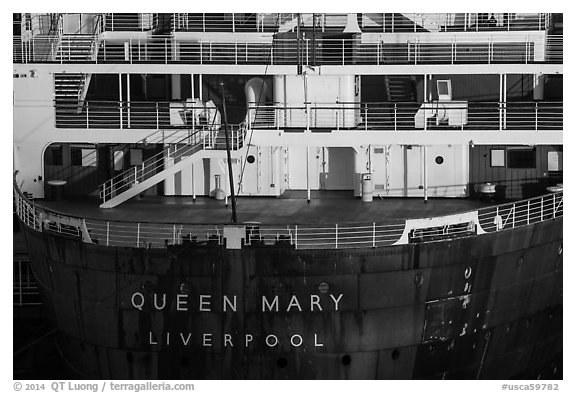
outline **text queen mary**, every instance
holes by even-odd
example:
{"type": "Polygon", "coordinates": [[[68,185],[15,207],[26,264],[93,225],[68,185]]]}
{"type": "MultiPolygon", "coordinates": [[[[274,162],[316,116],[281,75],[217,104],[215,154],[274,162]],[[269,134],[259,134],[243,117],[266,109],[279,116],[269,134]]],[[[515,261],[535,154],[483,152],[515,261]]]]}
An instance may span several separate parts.
{"type": "MultiPolygon", "coordinates": [[[[335,295],[330,293],[327,297],[313,294],[305,297],[293,295],[287,300],[281,301],[279,295],[271,296],[261,296],[260,301],[260,308],[262,312],[277,312],[328,311],[339,311],[339,306],[344,294],[335,295]]],[[[237,312],[237,295],[223,295],[220,299],[216,299],[211,295],[206,294],[193,297],[186,294],[177,294],[172,301],[174,305],[175,311],[191,311],[212,312],[216,301],[221,302],[223,312],[237,312]]],[[[168,304],[167,295],[155,293],[151,296],[146,296],[140,292],[134,292],[131,298],[131,305],[136,309],[141,311],[154,309],[159,310],[164,310],[168,304]]]]}

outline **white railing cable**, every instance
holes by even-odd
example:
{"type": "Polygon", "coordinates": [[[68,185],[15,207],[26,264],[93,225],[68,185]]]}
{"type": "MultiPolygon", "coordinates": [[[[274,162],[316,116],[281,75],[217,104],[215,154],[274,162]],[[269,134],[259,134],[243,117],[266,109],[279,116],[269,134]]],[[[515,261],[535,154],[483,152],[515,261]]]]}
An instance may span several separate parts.
{"type": "MultiPolygon", "coordinates": [[[[40,36],[26,42],[15,40],[14,46],[22,45],[28,55],[23,57],[18,50],[14,51],[13,61],[29,63],[50,61],[64,63],[91,60],[101,63],[218,64],[253,65],[295,64],[297,54],[293,39],[272,39],[266,42],[245,40],[241,42],[237,37],[232,36],[229,42],[215,41],[206,39],[196,40],[176,39],[170,35],[150,35],[144,38],[140,37],[128,38],[124,40],[102,38],[97,34],[85,45],[80,45],[81,37],[65,35],[60,38],[40,36]],[[50,48],[55,41],[59,42],[59,54],[51,60],[46,57],[46,48],[50,48]],[[94,49],[95,41],[101,50],[94,49]]],[[[323,47],[322,56],[315,56],[316,65],[331,65],[354,64],[360,65],[383,64],[452,64],[456,65],[483,64],[561,63],[563,59],[563,35],[548,35],[544,37],[531,37],[510,33],[505,36],[482,36],[472,43],[465,34],[454,33],[437,43],[429,43],[418,34],[405,42],[392,43],[380,41],[362,42],[358,40],[321,38],[315,40],[314,45],[323,47]]],[[[309,65],[314,50],[312,40],[306,37],[302,44],[303,62],[309,65]]]]}
{"type": "MultiPolygon", "coordinates": [[[[87,242],[101,243],[108,246],[164,247],[172,244],[181,244],[185,241],[196,242],[214,242],[222,244],[222,225],[179,224],[155,222],[129,222],[78,218],[57,213],[36,204],[22,195],[15,184],[14,193],[17,215],[25,225],[36,231],[48,230],[77,237],[87,242]]],[[[384,247],[396,243],[403,234],[405,222],[377,224],[337,224],[330,226],[310,226],[300,225],[276,227],[263,225],[247,226],[250,230],[247,237],[247,246],[257,241],[269,245],[286,243],[298,249],[333,248],[384,247]]],[[[476,210],[481,233],[499,231],[529,225],[563,216],[563,193],[559,192],[529,199],[476,210]]],[[[418,239],[437,240],[437,236],[465,236],[475,232],[469,226],[459,224],[428,230],[416,230],[418,239]]]]}

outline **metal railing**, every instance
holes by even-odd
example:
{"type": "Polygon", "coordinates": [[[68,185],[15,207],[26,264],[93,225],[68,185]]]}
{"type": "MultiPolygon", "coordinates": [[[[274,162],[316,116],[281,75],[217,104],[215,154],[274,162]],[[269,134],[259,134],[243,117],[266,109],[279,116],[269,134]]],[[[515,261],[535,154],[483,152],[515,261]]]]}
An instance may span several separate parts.
{"type": "MultiPolygon", "coordinates": [[[[435,130],[439,129],[484,130],[531,130],[535,131],[558,130],[563,129],[563,102],[550,101],[516,102],[457,102],[449,104],[435,101],[429,103],[407,102],[385,102],[325,104],[313,103],[303,106],[262,105],[249,107],[246,126],[251,129],[316,128],[375,130],[435,130]]],[[[55,103],[56,119],[56,128],[107,129],[202,129],[211,128],[204,123],[200,123],[193,114],[195,110],[200,111],[206,109],[201,107],[183,107],[184,103],[180,103],[180,107],[176,107],[174,102],[142,102],[86,101],[78,113],[79,102],[75,101],[55,103]],[[178,111],[178,119],[173,118],[178,111]]]]}
{"type": "Polygon", "coordinates": [[[450,103],[434,101],[430,103],[402,102],[322,104],[311,103],[307,106],[289,107],[270,105],[249,108],[247,122],[248,129],[316,128],[379,130],[435,130],[439,129],[484,130],[561,130],[563,126],[563,102],[471,102],[467,103],[459,102],[450,103]],[[258,110],[257,117],[251,114],[258,110]]]}
{"type": "Polygon", "coordinates": [[[550,13],[491,13],[388,13],[383,14],[363,14],[360,26],[363,32],[388,32],[393,33],[426,31],[435,32],[466,32],[489,31],[531,31],[546,30],[550,25],[550,13]]]}
{"type": "MultiPolygon", "coordinates": [[[[363,42],[359,39],[335,39],[325,38],[313,40],[307,38],[301,41],[301,61],[306,65],[373,65],[402,64],[412,65],[431,64],[502,64],[563,63],[563,35],[551,35],[534,38],[524,35],[519,36],[507,35],[506,39],[483,36],[473,42],[464,34],[453,34],[438,42],[428,42],[425,36],[414,36],[408,41],[396,43],[378,42],[363,42]]],[[[270,42],[240,41],[232,35],[229,42],[205,40],[196,41],[176,40],[171,36],[156,35],[143,38],[130,38],[124,41],[113,39],[100,39],[96,57],[88,56],[79,48],[76,54],[73,41],[67,47],[64,41],[64,56],[59,57],[58,62],[76,62],[80,61],[102,63],[206,64],[234,64],[289,65],[298,63],[297,39],[270,38],[270,42]],[[71,52],[66,56],[66,48],[71,52]]],[[[52,41],[43,42],[42,37],[22,45],[19,55],[14,53],[13,62],[56,62],[44,56],[37,56],[36,52],[47,45],[53,45],[52,41]]]]}
{"type": "Polygon", "coordinates": [[[38,285],[32,273],[29,260],[17,259],[19,260],[14,260],[13,267],[13,306],[35,306],[41,304],[40,294],[38,285]]]}
{"type": "MultiPolygon", "coordinates": [[[[24,197],[14,181],[14,188],[16,211],[21,221],[30,228],[37,231],[49,230],[75,236],[84,241],[110,246],[147,247],[158,248],[176,244],[193,243],[222,245],[223,224],[205,225],[175,223],[114,221],[79,218],[60,214],[40,206],[24,197]],[[64,232],[64,226],[72,227],[71,233],[64,232]]],[[[408,243],[401,241],[407,229],[407,221],[396,221],[385,223],[341,223],[323,226],[315,225],[295,225],[277,226],[246,223],[246,245],[282,245],[302,249],[374,248],[408,243]]],[[[446,225],[452,225],[453,231],[447,230],[445,235],[436,233],[426,240],[446,240],[462,234],[468,235],[497,232],[555,219],[563,216],[563,192],[558,192],[524,200],[487,207],[446,217],[446,225]],[[458,217],[472,215],[478,218],[471,234],[470,222],[464,227],[458,226],[458,217]]]]}
{"type": "MultiPolygon", "coordinates": [[[[546,30],[549,26],[551,14],[545,13],[522,14],[516,13],[495,13],[491,14],[467,13],[362,13],[357,19],[359,26],[363,32],[420,32],[425,31],[440,32],[509,31],[531,31],[546,30]]],[[[172,17],[172,31],[213,32],[264,32],[293,31],[296,27],[297,13],[233,13],[217,14],[195,13],[175,13],[172,17]]],[[[348,21],[348,14],[319,13],[317,14],[304,13],[300,15],[300,27],[305,28],[310,28],[314,25],[320,32],[333,31],[342,32],[348,21]]]]}
{"type": "Polygon", "coordinates": [[[104,13],[102,16],[102,31],[119,32],[151,31],[157,26],[158,14],[150,13],[104,13]]]}
{"type": "MultiPolygon", "coordinates": [[[[57,128],[75,128],[96,129],[100,128],[127,129],[139,129],[200,128],[207,124],[199,119],[199,114],[206,114],[207,110],[209,116],[214,117],[215,108],[206,108],[202,106],[191,106],[186,101],[175,102],[109,101],[84,101],[82,106],[79,101],[73,99],[65,101],[59,101],[54,103],[56,115],[55,124],[57,128]]],[[[220,127],[220,121],[216,126],[220,127]]]]}

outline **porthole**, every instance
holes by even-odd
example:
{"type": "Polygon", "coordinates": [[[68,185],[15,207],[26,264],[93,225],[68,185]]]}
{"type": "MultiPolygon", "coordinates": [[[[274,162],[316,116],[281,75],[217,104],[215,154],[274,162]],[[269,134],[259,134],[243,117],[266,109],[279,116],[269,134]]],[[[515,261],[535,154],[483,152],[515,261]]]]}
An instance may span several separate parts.
{"type": "Polygon", "coordinates": [[[154,289],[154,285],[151,281],[147,281],[142,284],[142,288],[146,291],[152,291],[154,289]]]}
{"type": "Polygon", "coordinates": [[[328,293],[330,289],[330,285],[326,282],[321,282],[318,286],[318,291],[323,294],[324,294],[328,293]]]}
{"type": "Polygon", "coordinates": [[[181,294],[189,294],[190,292],[190,285],[187,283],[182,283],[180,286],[180,290],[181,294]]]}
{"type": "Polygon", "coordinates": [[[247,162],[251,164],[255,162],[255,157],[253,155],[249,155],[247,158],[247,162]]]}
{"type": "Polygon", "coordinates": [[[287,367],[288,361],[287,363],[287,359],[282,357],[277,360],[277,365],[279,368],[283,368],[287,367]]]}
{"type": "Polygon", "coordinates": [[[350,355],[347,355],[347,354],[342,357],[341,361],[343,365],[349,365],[351,363],[351,359],[350,355]]]}
{"type": "Polygon", "coordinates": [[[424,278],[422,273],[421,272],[417,272],[414,278],[414,284],[418,287],[420,287],[423,283],[424,278]]]}
{"type": "Polygon", "coordinates": [[[435,161],[438,165],[442,164],[444,162],[444,158],[441,156],[436,156],[435,161]]]}

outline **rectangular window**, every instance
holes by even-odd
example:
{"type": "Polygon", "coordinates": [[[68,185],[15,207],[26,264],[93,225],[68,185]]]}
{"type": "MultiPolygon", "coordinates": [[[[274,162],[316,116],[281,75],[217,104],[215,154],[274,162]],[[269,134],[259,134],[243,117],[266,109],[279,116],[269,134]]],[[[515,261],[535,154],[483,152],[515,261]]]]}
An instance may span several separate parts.
{"type": "Polygon", "coordinates": [[[438,99],[441,101],[448,101],[452,100],[451,80],[437,80],[437,85],[438,99]]]}
{"type": "Polygon", "coordinates": [[[536,148],[508,148],[507,151],[507,168],[536,168],[536,148]]]}
{"type": "Polygon", "coordinates": [[[143,160],[142,149],[130,149],[130,165],[132,166],[139,165],[141,164],[143,160]]]}
{"type": "Polygon", "coordinates": [[[96,149],[89,146],[84,146],[74,145],[70,147],[71,163],[72,166],[80,166],[84,167],[91,166],[96,166],[96,149]]]}
{"type": "Polygon", "coordinates": [[[82,162],[82,166],[90,166],[95,167],[96,165],[96,149],[81,149],[82,162]]]}
{"type": "Polygon", "coordinates": [[[562,152],[555,151],[552,151],[548,152],[548,160],[547,158],[548,166],[548,171],[562,171],[563,167],[562,152]]]}
{"type": "Polygon", "coordinates": [[[494,167],[504,167],[505,165],[505,151],[502,149],[492,149],[491,152],[491,166],[494,167]]]}

